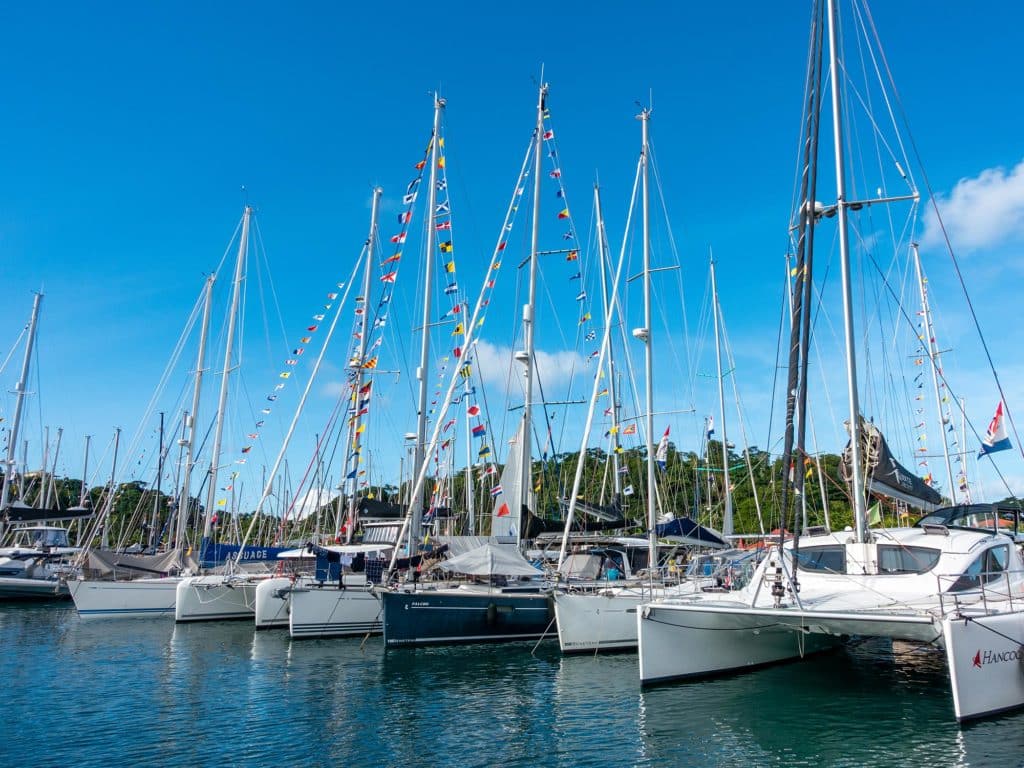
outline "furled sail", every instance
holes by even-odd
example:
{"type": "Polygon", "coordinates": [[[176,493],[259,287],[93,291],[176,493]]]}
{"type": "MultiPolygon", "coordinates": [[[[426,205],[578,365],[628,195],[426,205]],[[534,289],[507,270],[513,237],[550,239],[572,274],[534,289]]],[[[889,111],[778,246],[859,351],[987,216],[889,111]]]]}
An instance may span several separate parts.
{"type": "MultiPolygon", "coordinates": [[[[862,417],[858,419],[860,427],[859,433],[866,467],[866,486],[870,492],[891,497],[904,502],[913,507],[929,512],[941,506],[943,502],[942,496],[922,479],[909,471],[894,458],[882,434],[875,424],[865,421],[862,417]]],[[[851,447],[849,442],[843,451],[841,467],[844,479],[849,481],[851,477],[851,447]]]]}
{"type": "Polygon", "coordinates": [[[523,501],[523,445],[524,423],[521,423],[510,446],[505,466],[502,471],[495,496],[491,522],[491,536],[501,540],[513,539],[518,540],[520,530],[523,501]]]}

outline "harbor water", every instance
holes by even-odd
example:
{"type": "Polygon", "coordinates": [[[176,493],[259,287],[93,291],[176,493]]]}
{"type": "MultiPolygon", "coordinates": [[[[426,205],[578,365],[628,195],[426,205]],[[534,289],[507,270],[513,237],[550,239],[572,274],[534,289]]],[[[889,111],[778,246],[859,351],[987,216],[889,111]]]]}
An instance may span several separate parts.
{"type": "Polygon", "coordinates": [[[1024,761],[1024,713],[1010,714],[960,727],[954,721],[944,657],[934,652],[873,641],[796,663],[725,678],[640,690],[634,654],[562,657],[557,642],[385,651],[381,638],[291,641],[286,631],[254,632],[249,622],[176,625],[171,620],[82,622],[70,605],[0,605],[0,673],[7,682],[2,730],[6,754],[25,764],[47,766],[435,766],[1016,766],[1024,761]]]}

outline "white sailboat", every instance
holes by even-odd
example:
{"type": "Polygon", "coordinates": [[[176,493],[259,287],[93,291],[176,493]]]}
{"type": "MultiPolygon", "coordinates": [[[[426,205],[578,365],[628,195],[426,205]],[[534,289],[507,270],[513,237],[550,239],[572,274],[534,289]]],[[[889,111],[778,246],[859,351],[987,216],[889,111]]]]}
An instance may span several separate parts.
{"type": "MultiPolygon", "coordinates": [[[[649,147],[648,143],[649,111],[644,110],[639,117],[642,122],[642,145],[637,174],[642,183],[645,311],[645,326],[633,334],[645,343],[647,433],[649,445],[647,450],[649,551],[648,558],[649,567],[647,577],[600,585],[566,582],[553,595],[560,648],[565,653],[631,650],[637,646],[636,611],[641,604],[666,597],[691,593],[710,581],[705,578],[693,578],[683,582],[668,583],[657,575],[656,508],[654,484],[656,453],[652,444],[653,426],[653,373],[650,304],[650,279],[648,185],[649,147]]],[[[567,543],[582,471],[582,460],[577,467],[558,570],[564,571],[567,543]]],[[[611,322],[611,309],[616,304],[618,273],[610,302],[606,308],[606,331],[600,359],[603,364],[611,322]]],[[[726,493],[724,533],[731,534],[731,497],[727,475],[725,485],[726,493]]],[[[584,454],[596,400],[592,399],[580,455],[584,454]]],[[[598,231],[603,243],[603,227],[598,213],[598,231]]],[[[715,321],[717,345],[717,294],[715,290],[715,321]]],[[[712,283],[714,287],[714,266],[712,262],[712,283]]],[[[719,375],[721,383],[721,364],[719,355],[719,375]]],[[[594,395],[598,391],[595,378],[594,395]]],[[[621,260],[617,273],[621,271],[621,260]]]]}
{"type": "MultiPolygon", "coordinates": [[[[360,635],[381,631],[379,602],[373,594],[365,569],[346,573],[344,561],[364,560],[390,551],[390,545],[356,544],[343,543],[336,545],[319,545],[312,548],[317,560],[316,574],[293,577],[274,577],[256,586],[255,619],[257,630],[286,626],[294,638],[360,635]],[[330,562],[338,573],[332,579],[330,562]]],[[[377,225],[382,189],[378,187],[373,192],[369,233],[363,249],[364,268],[362,295],[369,302],[371,276],[376,263],[377,225]]],[[[370,313],[361,310],[357,334],[359,344],[351,362],[350,386],[354,397],[362,390],[370,313]]],[[[357,409],[349,425],[347,444],[359,445],[361,409],[357,409]]],[[[355,521],[355,469],[349,502],[346,530],[350,531],[355,521]]],[[[358,449],[348,453],[358,456],[358,449]]]]}
{"type": "MultiPolygon", "coordinates": [[[[185,574],[198,570],[198,562],[185,551],[185,536],[191,508],[191,476],[195,461],[196,429],[206,358],[215,275],[210,275],[205,282],[203,293],[203,312],[193,384],[191,410],[185,414],[184,435],[185,460],[177,512],[174,543],[169,552],[153,556],[120,554],[101,551],[86,551],[82,560],[84,573],[108,574],[106,578],[85,577],[68,580],[68,586],[78,612],[83,619],[114,618],[172,618],[175,614],[178,585],[185,574]],[[136,578],[139,573],[158,574],[136,578]],[[126,572],[133,574],[128,579],[122,575],[126,572]]],[[[247,237],[251,210],[247,207],[243,215],[243,239],[247,237]]]]}
{"type": "MultiPolygon", "coordinates": [[[[1019,672],[1021,642],[1024,637],[1024,562],[1013,540],[999,530],[1000,510],[983,504],[961,516],[958,509],[912,528],[867,529],[865,463],[856,429],[850,447],[855,530],[806,536],[778,544],[742,590],[725,595],[702,593],[648,603],[637,613],[641,684],[731,672],[800,657],[837,645],[850,635],[871,636],[933,644],[944,649],[950,669],[956,718],[964,719],[1024,704],[1024,683],[1019,672]]],[[[816,7],[809,99],[820,102],[820,79],[814,77],[815,58],[820,56],[824,23],[828,28],[837,192],[835,211],[838,217],[850,425],[860,421],[847,221],[849,208],[865,204],[849,201],[845,185],[838,48],[838,18],[834,0],[827,0],[827,10],[819,3],[816,7]]],[[[804,196],[802,222],[813,231],[815,217],[804,196]]],[[[811,277],[800,272],[797,287],[811,277]]]]}

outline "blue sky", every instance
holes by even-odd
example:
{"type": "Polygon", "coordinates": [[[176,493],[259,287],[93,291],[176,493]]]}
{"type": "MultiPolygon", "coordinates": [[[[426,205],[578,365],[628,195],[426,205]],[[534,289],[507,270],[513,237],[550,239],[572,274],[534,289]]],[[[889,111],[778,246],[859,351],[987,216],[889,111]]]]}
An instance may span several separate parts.
{"type": "MultiPolygon", "coordinates": [[[[2,312],[6,354],[29,314],[32,290],[46,291],[38,351],[40,366],[26,424],[31,456],[38,456],[42,425],[65,428],[60,470],[78,477],[84,434],[95,435],[94,469],[114,427],[151,436],[156,423],[138,424],[206,274],[218,267],[246,201],[256,206],[268,272],[249,272],[245,386],[257,401],[327,291],[347,277],[367,231],[371,188],[385,188],[381,234],[386,238],[429,133],[434,89],[447,99],[445,130],[460,283],[475,297],[532,129],[537,83],[543,65],[565,187],[581,238],[589,230],[591,186],[600,177],[613,253],[618,252],[639,144],[636,102],[653,103],[652,142],[684,285],[689,340],[677,320],[667,320],[659,356],[658,408],[697,411],[668,419],[679,447],[697,448],[702,416],[718,410],[706,373],[713,371],[705,313],[708,250],[718,262],[720,293],[752,444],[769,447],[768,422],[787,226],[792,199],[809,11],[806,4],[636,4],[566,2],[504,6],[454,3],[441,10],[417,4],[249,3],[9,5],[1,14],[4,119],[0,125],[0,254],[7,297],[2,312]]],[[[1005,339],[1019,307],[1024,232],[1024,173],[1015,51],[1024,10],[1009,2],[984,14],[955,2],[906,2],[872,9],[931,187],[950,208],[947,223],[1012,409],[1022,394],[1020,355],[1005,339]]],[[[940,330],[954,350],[970,417],[983,429],[998,399],[961,303],[929,222],[921,221],[922,253],[936,264],[932,291],[943,298],[940,330]]],[[[370,422],[374,480],[396,480],[402,433],[414,428],[408,375],[381,388],[381,415],[370,422]]],[[[541,289],[553,296],[538,347],[557,367],[575,359],[555,322],[577,311],[560,264],[541,289]]],[[[333,400],[344,351],[337,349],[289,457],[295,476],[333,400]]],[[[517,288],[509,269],[483,334],[495,358],[512,347],[517,288]]],[[[392,316],[406,341],[389,340],[393,369],[411,360],[416,261],[407,258],[398,291],[408,316],[392,316]]],[[[815,413],[822,450],[838,450],[845,408],[840,383],[815,413]]],[[[560,247],[554,190],[546,185],[541,247],[560,247]]],[[[999,466],[1019,492],[1024,484],[1019,452],[1001,454],[999,466]]],[[[655,279],[660,307],[679,308],[675,277],[655,279]]],[[[154,447],[141,441],[121,464],[142,475],[154,447]]],[[[238,452],[250,415],[241,414],[224,435],[226,450],[238,452]]],[[[656,265],[673,263],[663,218],[656,236],[656,265]]],[[[17,379],[18,354],[2,373],[4,391],[17,379]]],[[[580,432],[568,429],[558,450],[577,450],[580,432]]],[[[260,449],[267,464],[277,454],[269,430],[260,449]]],[[[275,427],[288,423],[283,394],[275,427]]],[[[630,284],[630,313],[641,301],[630,284]]],[[[14,401],[4,394],[5,425],[14,401]]],[[[179,370],[172,391],[185,386],[179,370]]]]}

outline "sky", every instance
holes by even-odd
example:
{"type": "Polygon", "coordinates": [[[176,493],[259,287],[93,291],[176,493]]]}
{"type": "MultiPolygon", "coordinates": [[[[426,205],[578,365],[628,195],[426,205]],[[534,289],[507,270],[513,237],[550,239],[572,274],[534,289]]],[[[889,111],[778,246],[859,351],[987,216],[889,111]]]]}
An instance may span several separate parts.
{"type": "MultiPolygon", "coordinates": [[[[119,478],[152,481],[157,409],[174,424],[195,354],[192,332],[160,398],[152,398],[207,275],[220,268],[215,315],[223,318],[236,231],[244,204],[256,209],[259,247],[247,270],[242,358],[224,438],[224,467],[230,469],[296,341],[341,282],[348,282],[368,230],[371,190],[383,187],[380,235],[387,241],[430,134],[434,92],[445,98],[446,169],[460,286],[468,300],[476,299],[533,130],[539,80],[550,83],[549,105],[562,186],[588,274],[579,284],[596,297],[591,190],[599,180],[613,258],[627,238],[628,276],[639,272],[639,239],[625,228],[640,142],[639,108],[649,106],[655,167],[652,266],[680,268],[654,275],[657,436],[668,425],[678,448],[699,449],[705,416],[718,413],[708,295],[708,254],[715,257],[721,309],[749,445],[778,450],[781,400],[773,384],[803,96],[809,3],[638,3],[628,9],[613,3],[445,4],[225,3],[72,4],[9,4],[0,13],[4,116],[0,128],[0,263],[7,296],[0,310],[4,427],[10,426],[21,354],[18,342],[37,290],[45,293],[24,428],[31,466],[40,464],[44,427],[64,429],[57,473],[80,477],[85,435],[93,435],[89,481],[101,484],[110,470],[113,428],[124,430],[119,478]]],[[[981,13],[961,2],[876,3],[872,13],[911,130],[901,135],[924,200],[913,226],[929,276],[937,333],[952,391],[966,398],[968,419],[982,434],[999,396],[927,199],[934,194],[1011,412],[1024,393],[1019,352],[1013,342],[1024,261],[1024,163],[1015,53],[1024,9],[1010,2],[981,13]]],[[[369,478],[395,483],[404,464],[404,434],[415,429],[414,386],[422,279],[414,240],[405,258],[381,355],[379,382],[366,435],[369,478]]],[[[488,396],[493,444],[501,461],[519,388],[508,372],[525,288],[514,266],[528,251],[529,217],[518,220],[476,355],[488,396]]],[[[577,285],[568,280],[572,266],[553,256],[539,284],[538,368],[550,399],[586,399],[594,373],[584,362],[595,346],[577,345],[577,285]]],[[[826,264],[813,409],[819,450],[840,450],[845,407],[834,233],[823,228],[819,239],[826,264]]],[[[913,355],[893,341],[889,352],[868,341],[861,374],[865,400],[908,466],[915,465],[914,369],[901,377],[910,390],[895,394],[890,373],[913,355]],[[911,415],[898,417],[888,402],[902,399],[911,415]]],[[[330,349],[286,457],[296,486],[340,389],[348,339],[330,349]]],[[[246,465],[248,494],[261,484],[256,467],[272,465],[309,369],[312,346],[288,380],[246,465]]],[[[564,248],[556,184],[544,175],[540,248],[564,248]]],[[[585,404],[556,416],[554,451],[578,451],[585,404]]],[[[1021,452],[998,454],[997,469],[1017,493],[1024,491],[1021,452]]],[[[1007,495],[987,460],[978,472],[977,498],[1007,495]]],[[[640,325],[640,282],[622,286],[629,329],[640,325]]],[[[890,225],[880,213],[853,238],[871,246],[890,225]]],[[[874,190],[870,161],[861,154],[852,172],[858,185],[874,190]]],[[[436,329],[431,392],[450,333],[436,329]]],[[[222,365],[223,320],[211,335],[212,368],[222,365]]],[[[830,159],[823,161],[820,199],[835,198],[830,159]]],[[[857,301],[886,335],[868,290],[857,301]]],[[[208,420],[218,377],[210,375],[202,411],[208,420]]],[[[341,473],[335,457],[319,484],[336,484],[341,473]]],[[[642,350],[633,342],[630,367],[642,375],[642,350]]],[[[342,337],[351,330],[351,305],[339,321],[342,337]]],[[[823,134],[824,157],[831,158],[830,124],[823,134]]],[[[852,134],[874,150],[879,145],[864,132],[852,134]]]]}

